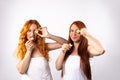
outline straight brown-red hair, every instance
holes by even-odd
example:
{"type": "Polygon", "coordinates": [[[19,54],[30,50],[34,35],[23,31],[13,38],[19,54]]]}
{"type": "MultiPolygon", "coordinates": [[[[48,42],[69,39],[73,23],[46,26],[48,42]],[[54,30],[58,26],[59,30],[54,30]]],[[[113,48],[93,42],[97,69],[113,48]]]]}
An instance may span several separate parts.
{"type": "MultiPolygon", "coordinates": [[[[92,80],[91,73],[91,69],[89,60],[90,56],[88,50],[87,51],[88,45],[88,41],[82,34],[80,37],[80,41],[78,49],[78,54],[80,57],[81,63],[80,61],[81,66],[80,66],[83,70],[84,73],[87,79],[88,80],[92,80]]],[[[85,24],[81,21],[74,21],[70,26],[69,32],[70,30],[72,25],[75,24],[81,31],[82,28],[86,28],[85,24]]],[[[72,53],[74,45],[72,40],[71,39],[69,35],[68,42],[71,43],[73,45],[70,50],[67,51],[64,58],[64,64],[70,54],[72,53]]]]}

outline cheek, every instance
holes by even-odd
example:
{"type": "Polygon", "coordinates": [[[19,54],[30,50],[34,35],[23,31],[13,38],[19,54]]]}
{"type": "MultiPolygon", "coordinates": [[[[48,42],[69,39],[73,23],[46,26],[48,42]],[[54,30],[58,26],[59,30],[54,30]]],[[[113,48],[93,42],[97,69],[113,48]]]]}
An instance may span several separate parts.
{"type": "Polygon", "coordinates": [[[28,31],[27,36],[27,40],[30,36],[30,33],[28,31]]]}
{"type": "Polygon", "coordinates": [[[69,34],[70,38],[72,37],[72,34],[69,34]]]}

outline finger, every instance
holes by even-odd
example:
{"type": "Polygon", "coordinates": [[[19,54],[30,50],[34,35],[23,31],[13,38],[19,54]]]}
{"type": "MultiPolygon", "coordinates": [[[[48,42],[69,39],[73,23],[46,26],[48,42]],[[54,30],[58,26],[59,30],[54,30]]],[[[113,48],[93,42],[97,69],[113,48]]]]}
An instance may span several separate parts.
{"type": "Polygon", "coordinates": [[[43,27],[39,27],[38,30],[41,30],[42,28],[43,27]]]}
{"type": "Polygon", "coordinates": [[[43,26],[43,29],[47,29],[46,25],[44,28],[43,26]]]}
{"type": "Polygon", "coordinates": [[[36,33],[37,31],[38,33],[42,31],[42,27],[38,27],[40,28],[36,29],[36,33]]]}
{"type": "Polygon", "coordinates": [[[71,47],[67,47],[66,50],[69,50],[70,48],[71,47]]]}
{"type": "Polygon", "coordinates": [[[25,45],[27,46],[29,43],[29,41],[26,41],[25,45]]]}
{"type": "Polygon", "coordinates": [[[69,45],[71,48],[73,46],[70,42],[69,45]]]}
{"type": "Polygon", "coordinates": [[[43,37],[42,34],[37,34],[38,36],[43,37]]]}

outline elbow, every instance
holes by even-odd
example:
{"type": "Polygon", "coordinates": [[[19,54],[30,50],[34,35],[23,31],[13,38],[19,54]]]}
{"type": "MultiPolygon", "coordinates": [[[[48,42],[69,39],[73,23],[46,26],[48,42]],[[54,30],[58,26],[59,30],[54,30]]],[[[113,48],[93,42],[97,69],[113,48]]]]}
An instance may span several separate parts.
{"type": "Polygon", "coordinates": [[[20,74],[24,74],[25,72],[25,71],[18,69],[18,71],[20,74]]]}
{"type": "Polygon", "coordinates": [[[99,51],[99,55],[103,55],[105,52],[104,48],[103,50],[99,51]]]}
{"type": "Polygon", "coordinates": [[[62,69],[62,67],[58,64],[56,62],[56,68],[58,71],[62,69]]]}
{"type": "Polygon", "coordinates": [[[105,49],[102,47],[98,49],[98,53],[101,55],[105,53],[105,49]]]}
{"type": "Polygon", "coordinates": [[[19,68],[18,66],[17,69],[20,74],[24,74],[26,72],[24,70],[19,68]]]}
{"type": "Polygon", "coordinates": [[[20,71],[19,72],[20,74],[24,74],[26,72],[20,71]]]}
{"type": "Polygon", "coordinates": [[[57,66],[56,67],[56,68],[58,71],[62,69],[63,68],[61,68],[57,66]]]}
{"type": "Polygon", "coordinates": [[[103,47],[100,49],[100,53],[103,54],[105,53],[105,49],[103,47]]]}
{"type": "Polygon", "coordinates": [[[105,52],[104,48],[101,53],[102,54],[106,53],[105,52]]]}
{"type": "Polygon", "coordinates": [[[105,52],[105,50],[103,50],[102,53],[103,55],[105,52]]]}
{"type": "Polygon", "coordinates": [[[105,52],[104,48],[103,50],[98,50],[100,51],[97,50],[93,52],[91,52],[90,57],[91,58],[93,58],[95,56],[99,56],[105,53],[105,52]]]}

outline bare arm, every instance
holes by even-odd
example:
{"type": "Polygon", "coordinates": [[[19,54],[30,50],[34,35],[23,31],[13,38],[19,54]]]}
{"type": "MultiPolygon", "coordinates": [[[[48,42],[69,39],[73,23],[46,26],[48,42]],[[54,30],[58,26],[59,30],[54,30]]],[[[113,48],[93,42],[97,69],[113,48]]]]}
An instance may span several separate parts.
{"type": "Polygon", "coordinates": [[[49,37],[48,38],[53,40],[62,45],[63,43],[67,43],[67,40],[61,37],[53,35],[49,33],[48,35],[49,37]]]}
{"type": "Polygon", "coordinates": [[[49,43],[48,45],[48,49],[50,50],[52,50],[56,49],[61,48],[61,47],[63,43],[67,43],[67,40],[61,37],[50,34],[49,33],[49,37],[48,38],[53,40],[57,42],[53,43],[49,43]]]}
{"type": "Polygon", "coordinates": [[[83,29],[82,32],[83,36],[87,38],[89,43],[91,44],[88,46],[88,50],[90,53],[91,57],[100,55],[104,53],[105,51],[102,45],[99,40],[98,40],[91,35],[85,30],[87,29],[83,29]]]}
{"type": "Polygon", "coordinates": [[[65,53],[62,51],[58,57],[56,61],[56,68],[57,70],[61,70],[63,65],[63,61],[64,59],[65,53]]]}
{"type": "Polygon", "coordinates": [[[24,58],[22,60],[18,59],[17,60],[17,66],[16,64],[17,69],[19,72],[19,73],[23,74],[27,71],[29,64],[31,56],[31,52],[27,51],[29,52],[26,52],[26,54],[24,58]]]}
{"type": "Polygon", "coordinates": [[[55,43],[47,43],[48,49],[51,50],[57,49],[60,48],[63,43],[67,43],[67,40],[61,37],[53,35],[54,34],[51,34],[48,32],[46,27],[44,27],[39,30],[42,31],[42,35],[40,34],[38,34],[39,36],[48,38],[49,39],[56,41],[55,43]]]}
{"type": "Polygon", "coordinates": [[[35,47],[35,43],[34,45],[33,42],[29,41],[27,41],[25,45],[26,45],[27,50],[23,59],[22,60],[18,58],[17,61],[16,68],[17,66],[18,71],[22,74],[24,74],[27,70],[28,69],[31,57],[32,51],[35,47]]]}
{"type": "Polygon", "coordinates": [[[62,51],[58,57],[56,61],[56,68],[57,70],[61,70],[63,66],[64,57],[67,50],[69,50],[70,47],[72,47],[68,44],[64,43],[62,46],[62,51]]]}

